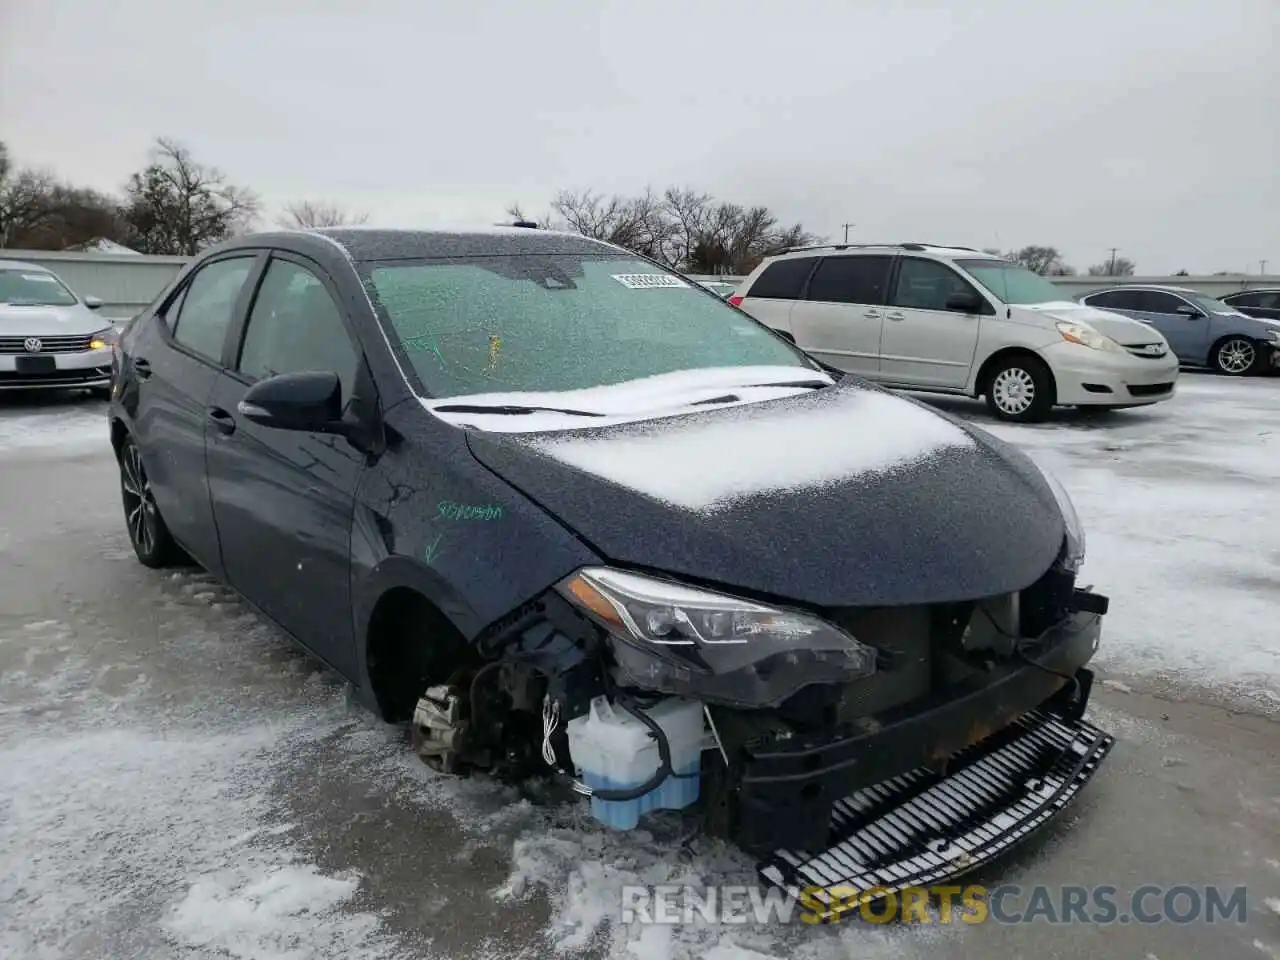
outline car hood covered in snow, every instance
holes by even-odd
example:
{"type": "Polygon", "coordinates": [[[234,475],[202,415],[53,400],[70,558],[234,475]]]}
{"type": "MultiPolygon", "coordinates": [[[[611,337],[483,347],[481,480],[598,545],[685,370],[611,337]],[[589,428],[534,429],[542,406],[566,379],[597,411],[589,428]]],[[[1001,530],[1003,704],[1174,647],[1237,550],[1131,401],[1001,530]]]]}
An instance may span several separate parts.
{"type": "Polygon", "coordinates": [[[1088,324],[1122,345],[1137,346],[1160,342],[1163,338],[1161,334],[1149,326],[1131,318],[1083,304],[1069,301],[1025,305],[1025,308],[1059,321],[1088,324]]]}
{"type": "Polygon", "coordinates": [[[923,405],[850,379],[824,389],[725,409],[570,431],[509,433],[473,430],[467,435],[474,457],[575,531],[609,562],[671,574],[749,593],[818,606],[879,606],[972,599],[1021,589],[1037,580],[1058,556],[1066,530],[1049,485],[1025,456],[981,431],[961,425],[923,405]]]}
{"type": "Polygon", "coordinates": [[[102,330],[110,325],[110,320],[100,316],[82,305],[66,306],[17,306],[0,303],[0,336],[31,336],[38,337],[86,335],[102,330]]]}

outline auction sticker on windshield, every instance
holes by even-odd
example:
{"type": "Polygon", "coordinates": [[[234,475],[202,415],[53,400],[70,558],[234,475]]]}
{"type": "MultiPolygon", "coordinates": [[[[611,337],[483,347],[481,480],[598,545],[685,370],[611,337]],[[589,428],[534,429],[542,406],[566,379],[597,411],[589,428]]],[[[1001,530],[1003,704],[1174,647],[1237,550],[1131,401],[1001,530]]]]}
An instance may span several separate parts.
{"type": "Polygon", "coordinates": [[[690,284],[675,276],[663,274],[619,274],[611,275],[613,279],[627,287],[633,289],[664,288],[679,288],[691,286],[690,284]]]}

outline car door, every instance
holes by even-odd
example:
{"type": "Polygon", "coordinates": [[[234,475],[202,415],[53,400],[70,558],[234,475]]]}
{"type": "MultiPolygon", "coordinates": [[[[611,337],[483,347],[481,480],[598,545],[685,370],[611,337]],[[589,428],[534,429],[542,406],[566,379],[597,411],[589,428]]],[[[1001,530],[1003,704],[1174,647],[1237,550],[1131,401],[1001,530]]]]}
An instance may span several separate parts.
{"type": "Polygon", "coordinates": [[[356,488],[366,459],[348,440],[334,436],[255,425],[239,413],[238,404],[252,384],[275,374],[309,371],[334,372],[341,379],[344,404],[348,404],[364,362],[332,281],[315,263],[278,251],[271,256],[248,312],[238,350],[216,382],[208,405],[206,435],[210,490],[227,580],[259,608],[351,680],[356,677],[356,653],[351,612],[350,545],[356,488]]]}
{"type": "Polygon", "coordinates": [[[809,279],[803,297],[792,306],[790,323],[797,345],[820,360],[839,369],[876,379],[880,372],[880,341],[892,255],[836,255],[822,258],[809,279]]]}
{"type": "Polygon", "coordinates": [[[1192,363],[1204,363],[1208,347],[1210,324],[1207,315],[1199,306],[1180,296],[1166,291],[1143,290],[1139,318],[1149,323],[1161,332],[1180,361],[1192,363]]]}
{"type": "Polygon", "coordinates": [[[947,264],[926,258],[904,256],[899,258],[885,315],[880,341],[880,380],[906,385],[960,388],[966,385],[976,352],[982,314],[994,315],[994,309],[984,296],[947,264]],[[970,309],[947,309],[948,301],[957,296],[971,298],[973,305],[970,309]]]}
{"type": "Polygon", "coordinates": [[[221,574],[219,545],[207,483],[204,436],[206,409],[220,372],[224,346],[237,312],[243,306],[259,254],[249,251],[216,258],[201,266],[142,324],[131,345],[130,357],[138,394],[131,429],[140,450],[156,505],[175,539],[203,566],[221,574]]]}

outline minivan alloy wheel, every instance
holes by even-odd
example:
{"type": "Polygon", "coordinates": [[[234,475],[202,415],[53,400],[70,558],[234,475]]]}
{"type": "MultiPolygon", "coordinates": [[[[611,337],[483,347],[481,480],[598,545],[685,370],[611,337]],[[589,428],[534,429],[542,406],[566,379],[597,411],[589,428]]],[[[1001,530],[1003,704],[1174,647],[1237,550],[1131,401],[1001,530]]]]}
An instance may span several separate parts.
{"type": "Polygon", "coordinates": [[[1231,375],[1241,375],[1247,372],[1254,366],[1257,356],[1256,346],[1247,338],[1235,337],[1223,341],[1218,347],[1215,355],[1216,365],[1221,372],[1231,375]]]}
{"type": "Polygon", "coordinates": [[[991,390],[995,405],[1003,412],[1012,416],[1017,416],[1025,413],[1035,401],[1036,385],[1031,373],[1020,367],[1009,367],[1000,371],[992,381],[991,390]]]}

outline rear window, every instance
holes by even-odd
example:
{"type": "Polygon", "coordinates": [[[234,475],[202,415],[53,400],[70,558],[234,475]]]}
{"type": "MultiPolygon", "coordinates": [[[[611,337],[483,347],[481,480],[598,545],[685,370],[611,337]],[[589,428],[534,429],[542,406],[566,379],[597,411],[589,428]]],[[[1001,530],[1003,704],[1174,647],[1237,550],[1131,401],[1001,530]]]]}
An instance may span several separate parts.
{"type": "Polygon", "coordinates": [[[775,261],[768,265],[746,293],[747,297],[794,300],[800,299],[803,288],[817,258],[803,257],[775,261]]]}
{"type": "Polygon", "coordinates": [[[815,369],[811,361],[748,316],[702,290],[693,283],[643,260],[572,255],[520,255],[361,263],[360,270],[371,297],[400,340],[428,395],[435,397],[514,391],[550,392],[594,387],[683,370],[740,366],[790,366],[807,371],[815,369]]]}

